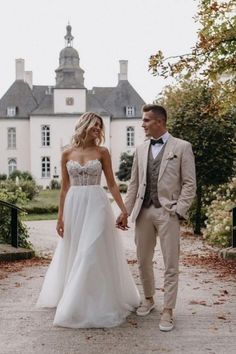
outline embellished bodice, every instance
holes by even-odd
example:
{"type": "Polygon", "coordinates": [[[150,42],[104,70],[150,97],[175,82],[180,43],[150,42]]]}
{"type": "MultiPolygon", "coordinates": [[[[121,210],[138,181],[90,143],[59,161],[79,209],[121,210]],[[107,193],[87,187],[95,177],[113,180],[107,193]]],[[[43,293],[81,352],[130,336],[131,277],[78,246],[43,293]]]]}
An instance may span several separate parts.
{"type": "Polygon", "coordinates": [[[102,166],[101,162],[97,159],[96,159],[88,161],[85,165],[81,165],[78,161],[70,160],[66,163],[67,168],[70,180],[70,185],[73,186],[80,186],[99,185],[101,180],[102,166]]]}

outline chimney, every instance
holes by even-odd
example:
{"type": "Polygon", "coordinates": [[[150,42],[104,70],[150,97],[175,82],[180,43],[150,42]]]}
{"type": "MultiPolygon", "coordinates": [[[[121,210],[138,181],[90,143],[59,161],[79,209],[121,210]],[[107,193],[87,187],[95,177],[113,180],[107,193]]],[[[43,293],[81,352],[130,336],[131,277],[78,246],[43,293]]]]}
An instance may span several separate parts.
{"type": "Polygon", "coordinates": [[[30,87],[32,90],[33,80],[33,72],[31,71],[25,71],[24,80],[30,87]]]}
{"type": "Polygon", "coordinates": [[[24,59],[16,59],[15,62],[16,76],[16,80],[24,80],[24,59]]]}
{"type": "Polygon", "coordinates": [[[119,61],[120,65],[120,73],[118,75],[118,81],[124,80],[128,80],[128,60],[121,60],[119,61]]]}

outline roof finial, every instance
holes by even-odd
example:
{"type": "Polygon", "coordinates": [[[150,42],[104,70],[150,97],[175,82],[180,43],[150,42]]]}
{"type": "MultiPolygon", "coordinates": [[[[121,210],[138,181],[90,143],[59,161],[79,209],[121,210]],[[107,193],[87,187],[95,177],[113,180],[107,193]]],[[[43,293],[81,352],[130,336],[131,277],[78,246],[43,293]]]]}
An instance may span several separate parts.
{"type": "Polygon", "coordinates": [[[72,28],[68,20],[68,25],[66,27],[67,32],[65,36],[64,35],[65,41],[65,45],[68,47],[72,46],[72,42],[74,38],[71,33],[72,28]]]}

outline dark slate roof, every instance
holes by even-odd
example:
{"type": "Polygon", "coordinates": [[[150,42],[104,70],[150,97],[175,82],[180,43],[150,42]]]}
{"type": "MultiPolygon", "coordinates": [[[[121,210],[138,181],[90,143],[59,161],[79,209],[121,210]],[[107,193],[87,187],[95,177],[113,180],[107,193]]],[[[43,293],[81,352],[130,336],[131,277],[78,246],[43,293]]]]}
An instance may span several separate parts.
{"type": "MultiPolygon", "coordinates": [[[[33,85],[33,94],[36,99],[36,102],[37,100],[38,104],[40,104],[45,96],[45,93],[49,90],[49,86],[45,85],[33,85]]],[[[51,86],[51,90],[53,90],[53,86],[51,86]]]]}
{"type": "Polygon", "coordinates": [[[94,112],[100,115],[106,115],[111,116],[111,112],[106,111],[106,110],[98,100],[96,96],[93,92],[92,89],[91,91],[87,91],[87,94],[86,111],[93,112],[94,112]]]}
{"type": "Polygon", "coordinates": [[[16,112],[16,118],[28,118],[30,114],[38,105],[36,100],[31,89],[27,83],[22,80],[16,80],[10,87],[8,90],[0,100],[0,117],[5,118],[11,118],[7,116],[7,107],[17,107],[16,112]]]}
{"type": "Polygon", "coordinates": [[[128,81],[129,80],[120,80],[117,87],[109,88],[104,88],[94,87],[92,90],[95,96],[100,103],[104,106],[107,111],[112,113],[112,118],[124,118],[126,114],[126,106],[131,106],[135,107],[135,116],[131,118],[141,118],[141,108],[145,103],[144,101],[128,81]]]}
{"type": "Polygon", "coordinates": [[[41,101],[37,109],[35,109],[32,113],[32,115],[41,115],[54,114],[54,103],[53,94],[45,94],[43,99],[41,101]]]}
{"type": "MultiPolygon", "coordinates": [[[[121,80],[116,87],[95,87],[91,90],[87,92],[87,103],[86,110],[95,112],[101,115],[108,115],[115,119],[116,118],[125,118],[126,114],[125,110],[127,105],[135,107],[135,116],[130,118],[141,118],[141,108],[145,103],[129,82],[126,80],[121,80]]],[[[44,85],[34,85],[32,91],[28,84],[20,80],[16,80],[1,99],[0,102],[0,117],[7,117],[7,107],[13,106],[17,107],[17,113],[15,117],[24,117],[28,118],[31,115],[49,115],[54,114],[53,87],[51,87],[51,95],[48,91],[48,86],[44,85]]]]}

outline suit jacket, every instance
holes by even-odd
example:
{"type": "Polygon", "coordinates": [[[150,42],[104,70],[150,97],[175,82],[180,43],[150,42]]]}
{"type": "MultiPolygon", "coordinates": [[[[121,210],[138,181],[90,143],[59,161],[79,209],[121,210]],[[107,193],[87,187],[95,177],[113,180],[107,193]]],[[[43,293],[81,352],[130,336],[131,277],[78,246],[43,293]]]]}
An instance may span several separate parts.
{"type": "MultiPolygon", "coordinates": [[[[161,206],[163,207],[172,214],[177,213],[185,219],[187,216],[187,212],[191,204],[196,192],[195,163],[191,145],[189,142],[174,137],[170,135],[167,141],[160,168],[158,182],[157,181],[158,196],[161,206]]],[[[146,188],[146,179],[148,155],[150,140],[148,140],[136,148],[132,167],[131,178],[128,188],[125,200],[125,205],[129,216],[132,212],[132,221],[135,221],[138,216],[142,206],[146,188]]]]}

